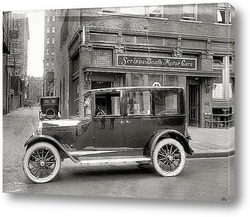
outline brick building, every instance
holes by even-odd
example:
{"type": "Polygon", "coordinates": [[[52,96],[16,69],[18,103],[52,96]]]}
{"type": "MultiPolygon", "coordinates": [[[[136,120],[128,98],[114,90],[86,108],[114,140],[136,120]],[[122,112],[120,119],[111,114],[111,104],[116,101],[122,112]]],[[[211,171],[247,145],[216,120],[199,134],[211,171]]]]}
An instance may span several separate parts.
{"type": "Polygon", "coordinates": [[[44,72],[43,79],[44,77],[43,86],[43,95],[46,96],[53,96],[54,94],[54,66],[55,46],[55,25],[56,19],[55,14],[55,10],[46,10],[45,13],[45,21],[44,30],[45,34],[44,41],[44,72]]]}
{"type": "Polygon", "coordinates": [[[25,84],[27,76],[27,72],[28,50],[29,30],[29,26],[28,19],[25,13],[11,13],[11,27],[9,35],[10,50],[10,54],[8,56],[8,66],[7,68],[10,80],[9,87],[10,88],[7,97],[8,111],[10,111],[23,106],[23,102],[25,97],[26,91],[25,84]]]}
{"type": "Polygon", "coordinates": [[[3,12],[3,52],[2,56],[3,64],[2,63],[3,70],[2,68],[3,76],[3,114],[7,114],[9,112],[9,108],[8,97],[10,94],[10,75],[8,69],[8,56],[10,53],[10,41],[9,36],[11,28],[11,12],[3,12]]]}
{"type": "Polygon", "coordinates": [[[220,124],[224,121],[225,126],[229,124],[233,118],[234,106],[234,79],[235,75],[234,68],[234,8],[229,4],[218,3],[213,4],[201,4],[179,5],[151,6],[111,8],[103,8],[67,10],[56,10],[57,16],[55,42],[55,94],[60,97],[62,116],[66,117],[74,115],[83,116],[83,106],[78,100],[86,90],[97,88],[123,86],[144,86],[158,84],[165,86],[181,86],[186,89],[187,119],[189,125],[196,126],[205,126],[205,114],[212,114],[216,117],[215,124],[220,124]]]}

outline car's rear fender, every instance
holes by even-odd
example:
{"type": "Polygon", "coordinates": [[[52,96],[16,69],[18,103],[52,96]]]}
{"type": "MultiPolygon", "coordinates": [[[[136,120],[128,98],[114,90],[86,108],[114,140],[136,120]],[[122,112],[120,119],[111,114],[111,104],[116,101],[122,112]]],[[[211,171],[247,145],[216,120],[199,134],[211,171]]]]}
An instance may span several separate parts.
{"type": "Polygon", "coordinates": [[[71,156],[67,150],[63,147],[63,145],[54,138],[50,136],[40,135],[33,137],[32,135],[29,140],[24,144],[24,147],[30,148],[31,146],[39,142],[47,142],[49,143],[58,149],[58,151],[67,156],[64,157],[69,157],[73,162],[77,163],[78,161],[78,160],[71,156]]]}
{"type": "Polygon", "coordinates": [[[193,155],[194,152],[193,151],[189,144],[188,140],[186,139],[184,135],[179,132],[175,130],[168,129],[166,130],[162,130],[158,131],[153,135],[151,137],[144,148],[144,155],[151,156],[152,156],[154,148],[159,141],[163,139],[170,138],[177,140],[183,147],[185,152],[189,155],[193,155]]]}

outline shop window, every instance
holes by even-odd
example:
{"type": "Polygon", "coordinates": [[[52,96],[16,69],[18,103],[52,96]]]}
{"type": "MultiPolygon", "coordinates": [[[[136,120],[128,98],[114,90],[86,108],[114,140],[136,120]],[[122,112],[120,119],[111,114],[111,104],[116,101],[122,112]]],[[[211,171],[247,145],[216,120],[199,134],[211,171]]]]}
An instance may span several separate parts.
{"type": "Polygon", "coordinates": [[[150,91],[130,91],[126,93],[127,109],[127,114],[128,116],[133,115],[150,115],[151,113],[151,95],[150,91]]]}
{"type": "Polygon", "coordinates": [[[104,93],[96,94],[96,108],[95,115],[97,116],[116,115],[120,115],[120,110],[121,106],[120,99],[120,92],[117,92],[113,93],[104,93]]]}
{"type": "Polygon", "coordinates": [[[154,92],[154,97],[155,109],[155,113],[156,115],[171,114],[175,113],[173,114],[179,113],[178,102],[178,96],[177,91],[167,91],[157,90],[155,91],[154,92]]]}
{"type": "Polygon", "coordinates": [[[151,86],[157,82],[161,85],[163,86],[164,85],[163,81],[164,83],[163,76],[164,75],[160,75],[150,74],[148,76],[148,85],[151,86]]]}
{"type": "Polygon", "coordinates": [[[193,4],[189,5],[183,5],[183,20],[197,20],[197,5],[193,4]]]}
{"type": "MultiPolygon", "coordinates": [[[[84,98],[84,117],[91,117],[92,115],[92,108],[91,110],[92,99],[91,95],[88,95],[88,96],[84,98]]],[[[78,114],[78,110],[77,108],[77,112],[78,114]]]]}
{"type": "Polygon", "coordinates": [[[223,99],[223,88],[222,83],[214,83],[213,85],[214,87],[212,93],[212,98],[215,99],[223,99]]]}

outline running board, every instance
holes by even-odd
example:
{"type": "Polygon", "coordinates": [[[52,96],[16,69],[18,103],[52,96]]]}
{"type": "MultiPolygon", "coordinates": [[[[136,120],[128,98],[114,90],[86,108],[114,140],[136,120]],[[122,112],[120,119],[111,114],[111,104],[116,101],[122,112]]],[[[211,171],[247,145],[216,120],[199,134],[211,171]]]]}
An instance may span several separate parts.
{"type": "Polygon", "coordinates": [[[80,163],[83,165],[99,165],[116,164],[122,164],[133,163],[135,162],[143,164],[147,164],[151,163],[151,159],[150,157],[138,156],[132,156],[126,157],[123,156],[119,157],[111,157],[107,158],[101,157],[95,157],[89,158],[91,157],[85,158],[84,156],[84,159],[80,160],[80,163]]]}

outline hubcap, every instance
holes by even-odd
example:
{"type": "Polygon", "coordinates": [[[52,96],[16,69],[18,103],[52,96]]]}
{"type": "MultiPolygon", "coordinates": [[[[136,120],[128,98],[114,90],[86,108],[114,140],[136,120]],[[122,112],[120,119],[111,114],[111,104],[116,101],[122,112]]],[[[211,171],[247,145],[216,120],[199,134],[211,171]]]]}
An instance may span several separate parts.
{"type": "Polygon", "coordinates": [[[28,167],[31,174],[35,177],[39,179],[40,178],[46,178],[50,176],[53,172],[55,168],[56,164],[56,160],[55,156],[51,150],[45,148],[41,148],[34,151],[30,156],[28,163],[28,167]]]}
{"type": "Polygon", "coordinates": [[[181,161],[181,155],[179,149],[173,144],[167,144],[160,148],[157,159],[158,159],[158,163],[161,169],[168,172],[172,172],[176,170],[179,166],[181,161]]]}

